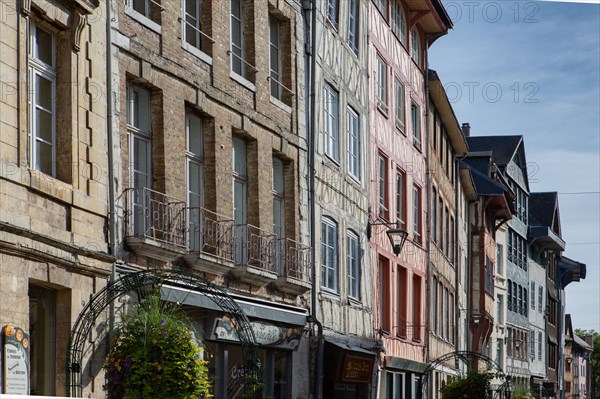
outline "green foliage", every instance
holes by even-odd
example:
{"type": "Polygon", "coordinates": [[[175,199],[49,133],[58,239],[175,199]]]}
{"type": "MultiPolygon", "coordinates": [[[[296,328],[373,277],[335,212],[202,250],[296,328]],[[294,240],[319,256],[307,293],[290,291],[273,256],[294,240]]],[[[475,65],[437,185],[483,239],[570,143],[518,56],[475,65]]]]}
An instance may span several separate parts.
{"type": "Polygon", "coordinates": [[[461,377],[451,380],[442,390],[442,399],[479,399],[487,397],[487,393],[490,388],[490,381],[493,377],[493,375],[485,373],[479,373],[475,371],[469,371],[465,377],[461,377]]]}
{"type": "Polygon", "coordinates": [[[192,338],[192,333],[185,315],[176,305],[164,303],[155,294],[133,308],[131,312],[123,316],[111,349],[104,365],[106,373],[106,390],[108,399],[141,399],[170,398],[193,399],[210,397],[209,391],[210,387],[207,364],[202,358],[202,350],[192,338]]]}
{"type": "Polygon", "coordinates": [[[594,330],[586,330],[576,329],[575,332],[578,336],[583,337],[589,336],[593,337],[593,350],[590,356],[591,373],[590,377],[591,381],[591,387],[589,387],[590,395],[591,398],[600,398],[600,334],[594,330]]]}
{"type": "Polygon", "coordinates": [[[512,399],[527,399],[531,397],[531,393],[530,389],[526,386],[519,385],[519,386],[514,387],[513,391],[512,392],[512,399]]]}

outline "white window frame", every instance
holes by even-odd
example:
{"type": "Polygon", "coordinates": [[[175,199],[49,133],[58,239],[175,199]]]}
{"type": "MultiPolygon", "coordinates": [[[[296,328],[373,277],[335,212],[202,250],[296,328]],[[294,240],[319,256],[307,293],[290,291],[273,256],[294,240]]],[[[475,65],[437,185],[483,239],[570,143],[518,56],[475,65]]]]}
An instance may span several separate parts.
{"type": "Polygon", "coordinates": [[[407,30],[407,26],[406,19],[403,6],[401,0],[393,0],[392,11],[392,24],[393,31],[395,35],[404,46],[406,46],[407,30]]]}
{"type": "Polygon", "coordinates": [[[269,62],[270,90],[270,96],[282,102],[283,89],[282,80],[282,60],[281,37],[281,23],[272,16],[269,16],[269,62]],[[275,35],[276,42],[273,41],[275,35]]]}
{"type": "Polygon", "coordinates": [[[387,370],[385,372],[385,398],[398,399],[403,399],[406,391],[406,374],[403,372],[395,372],[387,370]],[[393,392],[388,392],[390,390],[393,392]]]}
{"type": "Polygon", "coordinates": [[[326,155],[334,161],[339,162],[339,97],[338,92],[333,89],[329,84],[325,84],[323,94],[324,92],[324,102],[323,106],[324,112],[324,151],[326,155]]]}
{"type": "Polygon", "coordinates": [[[186,50],[210,65],[212,65],[212,57],[202,50],[202,43],[207,40],[212,43],[212,39],[202,31],[201,27],[202,3],[209,0],[183,0],[182,7],[182,16],[181,20],[182,26],[182,47],[186,50]],[[195,19],[195,23],[191,23],[188,19],[187,6],[188,1],[194,1],[197,17],[189,17],[195,19]],[[194,30],[197,45],[195,46],[188,42],[187,29],[188,24],[194,30]]]}
{"type": "Polygon", "coordinates": [[[144,0],[144,13],[140,13],[139,11],[135,10],[133,5],[135,0],[125,0],[125,14],[157,33],[161,35],[161,25],[154,21],[150,17],[150,9],[151,3],[153,3],[160,8],[161,12],[164,11],[164,7],[156,0],[144,0]]]}
{"type": "Polygon", "coordinates": [[[421,149],[422,145],[421,128],[421,114],[419,105],[413,101],[411,103],[411,121],[413,140],[413,144],[416,148],[421,149]]]}
{"type": "Polygon", "coordinates": [[[379,152],[378,157],[378,217],[388,220],[386,219],[389,217],[388,186],[389,182],[388,177],[388,158],[379,152]]]}
{"type": "Polygon", "coordinates": [[[420,187],[413,185],[413,240],[418,243],[422,243],[422,234],[421,230],[422,226],[421,219],[421,202],[422,192],[420,187]]]}
{"type": "Polygon", "coordinates": [[[361,160],[361,155],[360,118],[357,112],[352,107],[348,106],[347,109],[347,116],[346,120],[347,126],[347,161],[348,171],[351,176],[360,182],[361,178],[361,172],[360,168],[361,160]]]}
{"type": "Polygon", "coordinates": [[[395,81],[395,125],[403,134],[405,131],[405,124],[406,118],[405,111],[406,107],[405,94],[405,87],[403,83],[396,76],[395,81]]]}
{"type": "Polygon", "coordinates": [[[187,204],[189,212],[188,218],[190,235],[188,242],[192,251],[200,251],[202,244],[200,209],[204,204],[204,143],[203,120],[197,114],[188,111],[185,116],[186,152],[186,164],[187,204]],[[198,168],[198,193],[192,190],[191,170],[194,165],[198,168]],[[199,138],[200,147],[198,151],[195,150],[190,146],[192,134],[197,134],[199,138]],[[192,131],[192,120],[196,120],[198,128],[197,132],[192,131]]]}
{"type": "Polygon", "coordinates": [[[381,56],[378,53],[376,56],[376,92],[377,106],[383,113],[387,115],[388,109],[387,86],[387,65],[381,56]]]}
{"type": "Polygon", "coordinates": [[[348,35],[347,42],[349,46],[356,55],[358,55],[359,45],[359,0],[348,0],[348,35]]]}
{"type": "Polygon", "coordinates": [[[29,50],[28,59],[30,79],[29,98],[30,107],[29,112],[29,116],[31,125],[30,136],[30,162],[34,169],[56,178],[56,147],[57,113],[56,109],[57,95],[56,85],[57,83],[57,52],[56,37],[54,33],[31,22],[30,27],[29,50]],[[52,41],[51,58],[51,64],[42,61],[35,52],[36,48],[35,43],[38,29],[42,30],[50,36],[52,41]],[[44,140],[40,136],[38,122],[36,116],[38,111],[51,114],[51,141],[44,140]],[[38,93],[37,86],[37,82],[40,78],[50,82],[51,91],[50,96],[50,110],[39,104],[37,98],[38,93]],[[40,160],[38,156],[38,152],[44,146],[50,146],[51,158],[50,170],[40,165],[40,160]]]}
{"type": "Polygon", "coordinates": [[[398,168],[396,171],[396,194],[395,192],[396,200],[396,222],[400,228],[406,229],[406,215],[405,211],[406,201],[406,173],[398,168]]]}
{"type": "Polygon", "coordinates": [[[353,231],[348,231],[347,236],[347,250],[348,296],[358,301],[361,301],[360,282],[360,245],[358,236],[353,231]]]}
{"type": "Polygon", "coordinates": [[[323,217],[321,221],[321,230],[322,234],[321,241],[321,267],[322,271],[321,276],[321,286],[324,290],[338,293],[338,287],[338,226],[336,222],[329,218],[323,217]]]}
{"type": "Polygon", "coordinates": [[[244,43],[245,39],[243,31],[244,31],[244,16],[242,0],[230,0],[230,67],[232,72],[245,79],[246,79],[246,67],[244,59],[244,43]],[[233,38],[233,27],[234,23],[239,25],[239,38],[233,38]],[[236,1],[239,5],[239,15],[233,12],[236,11],[233,6],[236,1]],[[234,63],[234,59],[239,60],[239,70],[236,70],[236,66],[234,63]],[[238,55],[235,50],[239,51],[238,55]],[[239,39],[239,42],[236,40],[239,39]]]}
{"type": "Polygon", "coordinates": [[[233,186],[232,190],[233,198],[232,204],[235,228],[235,264],[245,264],[247,261],[243,250],[246,245],[247,236],[246,235],[246,230],[248,211],[248,199],[247,152],[247,143],[239,137],[233,137],[232,143],[233,161],[232,169],[233,177],[232,182],[233,186]],[[236,209],[236,196],[239,196],[241,200],[239,203],[240,207],[236,209]]]}
{"type": "Polygon", "coordinates": [[[413,60],[420,69],[421,67],[421,56],[422,50],[421,45],[421,41],[418,30],[415,25],[411,30],[410,34],[411,38],[411,56],[413,60]]]}
{"type": "Polygon", "coordinates": [[[543,305],[543,294],[544,290],[543,286],[540,285],[538,288],[538,312],[541,313],[542,313],[543,305]]]}

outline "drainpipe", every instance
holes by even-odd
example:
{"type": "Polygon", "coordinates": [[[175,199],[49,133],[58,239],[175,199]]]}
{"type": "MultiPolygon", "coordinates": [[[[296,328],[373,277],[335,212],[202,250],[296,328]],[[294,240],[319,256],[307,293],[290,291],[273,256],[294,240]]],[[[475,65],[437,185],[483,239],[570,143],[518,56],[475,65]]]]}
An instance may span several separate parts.
{"type": "MultiPolygon", "coordinates": [[[[455,273],[454,284],[455,289],[454,298],[454,307],[455,311],[454,320],[455,326],[458,326],[459,302],[459,296],[460,294],[458,289],[459,285],[459,273],[456,272],[459,263],[458,258],[458,248],[459,216],[459,208],[462,204],[459,204],[459,186],[460,188],[459,179],[459,158],[455,154],[454,159],[454,168],[453,172],[454,180],[455,212],[454,219],[455,220],[454,227],[454,241],[453,246],[454,246],[452,259],[454,266],[455,273]]],[[[458,328],[454,328],[453,334],[454,336],[454,347],[455,351],[461,350],[458,348],[459,342],[459,337],[458,328]]]]}
{"type": "Polygon", "coordinates": [[[310,7],[306,10],[311,13],[310,31],[311,37],[311,44],[310,49],[307,49],[307,54],[310,58],[310,85],[309,104],[308,125],[309,129],[308,140],[309,203],[310,245],[312,249],[311,254],[311,279],[312,283],[311,292],[311,313],[310,318],[317,327],[317,347],[315,363],[315,370],[313,392],[313,399],[321,399],[322,395],[323,357],[324,353],[323,334],[323,327],[317,316],[318,309],[317,304],[316,263],[315,240],[315,154],[316,148],[315,144],[316,130],[316,76],[317,12],[318,5],[316,0],[311,0],[310,7]]]}
{"type": "MultiPolygon", "coordinates": [[[[431,202],[431,193],[432,189],[429,147],[429,103],[430,99],[429,95],[428,62],[429,40],[425,39],[426,50],[424,53],[425,63],[424,80],[425,124],[424,135],[426,171],[426,209],[429,209],[431,202]]],[[[426,219],[426,260],[426,298],[424,304],[431,298],[431,281],[432,277],[431,252],[431,212],[427,212],[426,219]]],[[[427,307],[425,307],[427,313],[425,317],[426,323],[426,328],[424,336],[424,350],[425,362],[429,364],[430,358],[430,339],[429,335],[431,322],[430,317],[431,313],[427,307]]],[[[429,385],[433,383],[433,379],[428,378],[428,386],[424,388],[429,392],[429,385]]]]}

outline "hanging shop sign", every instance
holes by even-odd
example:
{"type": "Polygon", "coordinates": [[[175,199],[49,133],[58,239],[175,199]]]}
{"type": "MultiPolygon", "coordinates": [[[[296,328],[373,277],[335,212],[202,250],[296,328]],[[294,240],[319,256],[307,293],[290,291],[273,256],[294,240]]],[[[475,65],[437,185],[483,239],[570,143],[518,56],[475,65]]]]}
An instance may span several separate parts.
{"type": "MultiPolygon", "coordinates": [[[[251,321],[250,323],[257,343],[261,345],[285,349],[297,350],[302,335],[302,327],[297,327],[279,326],[265,322],[251,321]]],[[[226,316],[216,318],[213,330],[212,338],[218,340],[240,342],[236,331],[237,327],[234,322],[226,316]]]]}
{"type": "Polygon", "coordinates": [[[349,355],[345,355],[343,363],[341,380],[344,381],[360,382],[367,383],[371,381],[373,370],[373,360],[369,358],[349,355]]]}
{"type": "Polygon", "coordinates": [[[29,395],[29,337],[24,330],[11,324],[9,324],[3,327],[3,368],[2,373],[3,389],[2,393],[9,394],[29,395]]]}

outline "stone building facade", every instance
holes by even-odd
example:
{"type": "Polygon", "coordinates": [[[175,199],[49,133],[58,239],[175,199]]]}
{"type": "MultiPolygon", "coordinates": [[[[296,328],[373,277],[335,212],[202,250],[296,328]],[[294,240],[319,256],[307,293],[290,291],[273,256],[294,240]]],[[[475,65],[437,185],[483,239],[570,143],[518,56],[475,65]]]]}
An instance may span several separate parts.
{"type": "MultiPolygon", "coordinates": [[[[30,363],[28,392],[12,391],[2,393],[28,393],[33,395],[64,396],[68,388],[66,358],[70,329],[83,307],[94,293],[106,285],[114,258],[109,252],[106,236],[108,225],[108,186],[106,82],[106,45],[105,2],[100,0],[34,0],[1,2],[0,36],[0,233],[0,326],[11,324],[27,333],[30,363]]],[[[99,315],[99,323],[92,339],[100,344],[88,347],[85,356],[88,366],[81,382],[85,396],[101,393],[103,381],[101,369],[105,349],[100,338],[106,334],[106,324],[100,323],[105,315],[99,315]]]]}

